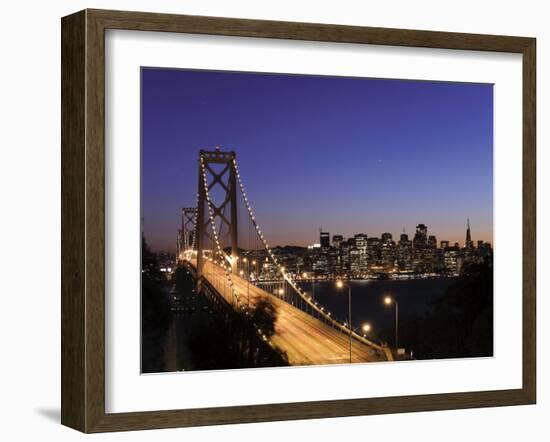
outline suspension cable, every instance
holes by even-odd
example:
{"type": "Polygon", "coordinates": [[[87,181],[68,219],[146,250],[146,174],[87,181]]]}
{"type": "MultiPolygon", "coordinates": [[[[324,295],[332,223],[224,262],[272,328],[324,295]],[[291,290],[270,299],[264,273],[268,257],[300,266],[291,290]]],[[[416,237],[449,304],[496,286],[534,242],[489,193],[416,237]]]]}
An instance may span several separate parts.
{"type": "Polygon", "coordinates": [[[319,317],[323,317],[327,321],[346,334],[350,334],[358,340],[378,350],[382,351],[382,347],[356,332],[353,328],[352,324],[343,324],[333,318],[330,312],[325,312],[325,308],[321,306],[301,289],[289,273],[280,264],[272,250],[269,246],[257,222],[254,213],[250,204],[239,172],[236,157],[233,162],[240,190],[244,200],[250,218],[260,241],[274,264],[276,269],[283,277],[283,285],[285,280],[291,288],[317,313],[319,317]]]}
{"type": "MultiPolygon", "coordinates": [[[[227,256],[221,247],[217,231],[214,222],[214,214],[208,188],[204,160],[201,155],[200,159],[201,163],[200,165],[202,178],[204,182],[205,196],[207,203],[209,218],[209,224],[213,233],[212,238],[216,244],[217,252],[220,256],[221,260],[221,266],[223,269],[232,295],[241,310],[244,311],[246,316],[249,316],[249,311],[245,307],[244,303],[241,301],[241,297],[235,288],[232,280],[230,270],[232,268],[225,263],[227,256]]],[[[255,323],[254,325],[255,329],[263,341],[267,342],[270,346],[274,347],[272,342],[255,323]]]]}

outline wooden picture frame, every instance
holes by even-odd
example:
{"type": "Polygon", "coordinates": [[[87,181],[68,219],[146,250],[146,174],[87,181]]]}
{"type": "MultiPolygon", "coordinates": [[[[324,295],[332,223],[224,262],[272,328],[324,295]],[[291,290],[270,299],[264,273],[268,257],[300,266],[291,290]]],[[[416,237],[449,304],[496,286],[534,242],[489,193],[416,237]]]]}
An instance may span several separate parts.
{"type": "Polygon", "coordinates": [[[535,305],[536,263],[536,174],[535,144],[536,124],[535,68],[536,42],[534,38],[316,24],[98,10],[86,10],[62,18],[62,365],[62,424],[86,432],[98,432],[331,417],[528,404],[536,403],[536,309],[535,305]],[[519,389],[291,403],[107,414],[105,410],[105,226],[105,29],[117,29],[317,41],[517,53],[523,56],[523,359],[523,386],[519,389]]]}

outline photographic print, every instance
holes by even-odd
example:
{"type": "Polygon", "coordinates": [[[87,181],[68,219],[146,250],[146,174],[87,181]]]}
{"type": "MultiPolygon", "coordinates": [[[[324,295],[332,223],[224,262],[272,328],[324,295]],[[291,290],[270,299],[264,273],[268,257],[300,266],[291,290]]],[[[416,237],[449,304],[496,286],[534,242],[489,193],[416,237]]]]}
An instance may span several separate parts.
{"type": "Polygon", "coordinates": [[[174,69],[143,67],[141,71],[141,315],[141,373],[406,361],[493,356],[493,84],[327,76],[174,69]]]}

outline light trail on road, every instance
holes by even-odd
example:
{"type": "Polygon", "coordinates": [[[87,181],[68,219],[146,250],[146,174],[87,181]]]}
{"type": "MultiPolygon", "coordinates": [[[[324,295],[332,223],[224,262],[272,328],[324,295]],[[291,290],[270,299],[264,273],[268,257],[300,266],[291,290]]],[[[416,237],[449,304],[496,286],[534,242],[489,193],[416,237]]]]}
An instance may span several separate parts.
{"type": "MultiPolygon", "coordinates": [[[[254,307],[260,299],[268,299],[276,306],[277,316],[275,327],[275,333],[271,338],[272,343],[287,355],[288,361],[291,365],[317,365],[349,363],[350,359],[349,348],[349,336],[317,319],[260,288],[235,275],[230,275],[235,289],[242,300],[247,300],[250,293],[250,306],[254,307]]],[[[224,269],[207,261],[204,265],[204,271],[203,276],[221,293],[229,293],[224,269]]],[[[366,344],[354,340],[352,344],[352,363],[384,361],[384,357],[366,344]]]]}

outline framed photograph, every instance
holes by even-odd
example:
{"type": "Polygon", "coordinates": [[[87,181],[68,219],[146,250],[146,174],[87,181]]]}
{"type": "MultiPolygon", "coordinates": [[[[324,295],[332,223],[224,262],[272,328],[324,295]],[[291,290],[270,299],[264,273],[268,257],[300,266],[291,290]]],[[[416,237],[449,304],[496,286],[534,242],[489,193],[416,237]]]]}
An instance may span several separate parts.
{"type": "Polygon", "coordinates": [[[62,18],[62,423],[84,432],[96,432],[529,404],[536,401],[535,246],[535,42],[534,38],[97,10],[87,10],[62,18]]]}

